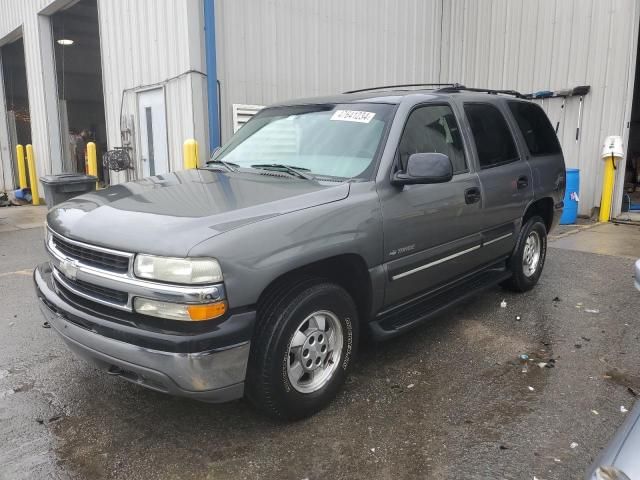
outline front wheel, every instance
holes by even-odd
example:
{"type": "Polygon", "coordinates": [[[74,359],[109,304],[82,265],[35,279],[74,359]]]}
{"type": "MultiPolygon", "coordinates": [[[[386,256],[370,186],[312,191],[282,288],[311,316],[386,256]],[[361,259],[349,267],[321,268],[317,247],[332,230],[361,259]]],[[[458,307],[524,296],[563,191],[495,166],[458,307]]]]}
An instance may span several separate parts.
{"type": "Polygon", "coordinates": [[[547,243],[547,233],[546,226],[542,218],[538,216],[534,216],[527,221],[522,227],[513,253],[508,262],[508,266],[513,276],[503,284],[506,288],[518,292],[524,292],[533,288],[537,283],[541,275],[546,257],[547,243]]]}
{"type": "Polygon", "coordinates": [[[269,415],[279,419],[297,419],[309,416],[326,406],[335,396],[344,382],[357,349],[358,329],[357,309],[350,295],[338,285],[317,279],[309,279],[305,281],[295,282],[295,286],[281,289],[264,302],[265,307],[260,309],[257,327],[251,347],[246,386],[247,395],[254,405],[269,415]]]}

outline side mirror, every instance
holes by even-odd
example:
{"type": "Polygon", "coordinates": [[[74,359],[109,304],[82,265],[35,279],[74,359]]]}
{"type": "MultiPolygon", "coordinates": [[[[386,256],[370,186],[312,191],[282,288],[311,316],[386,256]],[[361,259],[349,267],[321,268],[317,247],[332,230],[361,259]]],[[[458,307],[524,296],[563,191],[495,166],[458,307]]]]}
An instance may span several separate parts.
{"type": "Polygon", "coordinates": [[[418,153],[410,155],[408,160],[406,172],[397,172],[393,175],[392,182],[395,185],[428,184],[449,182],[453,176],[453,168],[450,160],[448,156],[440,153],[418,153]]]}

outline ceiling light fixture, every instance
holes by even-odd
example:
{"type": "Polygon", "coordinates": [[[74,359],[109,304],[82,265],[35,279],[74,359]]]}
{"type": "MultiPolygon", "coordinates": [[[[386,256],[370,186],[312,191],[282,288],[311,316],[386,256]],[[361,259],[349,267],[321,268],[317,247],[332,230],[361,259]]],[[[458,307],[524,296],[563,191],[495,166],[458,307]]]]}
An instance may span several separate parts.
{"type": "Polygon", "coordinates": [[[61,38],[63,39],[59,39],[58,38],[57,43],[64,46],[74,45],[74,41],[70,39],[69,39],[61,38]]]}

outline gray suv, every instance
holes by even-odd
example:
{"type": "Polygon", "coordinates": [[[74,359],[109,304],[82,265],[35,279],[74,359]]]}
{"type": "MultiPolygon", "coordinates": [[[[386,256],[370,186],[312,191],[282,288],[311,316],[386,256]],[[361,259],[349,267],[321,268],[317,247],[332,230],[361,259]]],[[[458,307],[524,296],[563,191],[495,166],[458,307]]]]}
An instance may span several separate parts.
{"type": "Polygon", "coordinates": [[[480,91],[453,85],[423,90],[371,90],[283,103],[264,109],[249,122],[202,168],[154,176],[77,197],[53,208],[47,216],[46,245],[51,260],[35,269],[34,279],[43,314],[72,350],[110,373],[151,389],[212,403],[246,397],[259,409],[276,418],[297,419],[320,410],[337,394],[352,366],[362,335],[381,341],[410,330],[470,295],[498,284],[522,293],[532,288],[541,276],[549,233],[562,213],[566,170],[559,142],[543,110],[514,92],[480,91]]]}

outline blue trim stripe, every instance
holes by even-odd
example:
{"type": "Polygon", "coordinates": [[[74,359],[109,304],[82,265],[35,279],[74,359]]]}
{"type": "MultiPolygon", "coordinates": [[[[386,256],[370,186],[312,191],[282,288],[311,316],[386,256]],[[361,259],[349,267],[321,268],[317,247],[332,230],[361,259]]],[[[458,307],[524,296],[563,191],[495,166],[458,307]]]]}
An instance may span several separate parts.
{"type": "Polygon", "coordinates": [[[214,0],[204,0],[205,47],[207,70],[208,104],[210,151],[221,145],[218,90],[217,78],[216,57],[215,22],[215,9],[214,0]]]}

